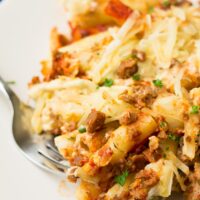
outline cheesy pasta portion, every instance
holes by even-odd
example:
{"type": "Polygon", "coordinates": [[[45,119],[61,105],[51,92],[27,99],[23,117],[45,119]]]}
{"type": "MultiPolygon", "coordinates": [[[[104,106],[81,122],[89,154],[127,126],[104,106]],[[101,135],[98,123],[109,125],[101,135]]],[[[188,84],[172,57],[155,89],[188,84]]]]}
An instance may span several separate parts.
{"type": "Polygon", "coordinates": [[[75,182],[80,179],[80,184],[77,190],[77,200],[144,200],[170,197],[175,192],[184,193],[185,199],[196,200],[200,199],[200,108],[200,10],[198,1],[172,0],[155,0],[151,1],[141,0],[90,0],[78,1],[64,0],[64,6],[69,14],[70,37],[60,34],[55,27],[51,32],[51,55],[49,59],[42,61],[42,78],[34,77],[29,85],[29,95],[35,102],[35,109],[32,121],[33,129],[39,134],[51,134],[55,136],[55,143],[60,153],[69,163],[71,167],[66,173],[70,181],[75,182]]]}

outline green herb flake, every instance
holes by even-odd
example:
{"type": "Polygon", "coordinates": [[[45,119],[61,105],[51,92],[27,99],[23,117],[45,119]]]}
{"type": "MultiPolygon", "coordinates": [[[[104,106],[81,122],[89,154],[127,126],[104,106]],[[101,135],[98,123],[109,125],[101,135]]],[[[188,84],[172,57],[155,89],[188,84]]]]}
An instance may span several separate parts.
{"type": "Polygon", "coordinates": [[[105,79],[104,84],[103,82],[103,86],[107,87],[111,87],[114,83],[115,82],[111,79],[105,79]]]}
{"type": "Polygon", "coordinates": [[[138,58],[137,53],[132,53],[131,57],[133,58],[131,59],[137,59],[138,58]]]}
{"type": "Polygon", "coordinates": [[[127,58],[126,56],[124,60],[128,60],[133,58],[132,55],[128,55],[127,58]]]}
{"type": "Polygon", "coordinates": [[[157,87],[158,87],[162,88],[163,86],[163,84],[161,80],[159,79],[155,79],[157,80],[153,80],[153,84],[157,87]]]}
{"type": "Polygon", "coordinates": [[[134,74],[132,77],[133,80],[138,81],[139,81],[141,77],[140,76],[139,74],[134,74]]]}
{"type": "Polygon", "coordinates": [[[137,55],[132,53],[132,54],[129,55],[124,58],[124,61],[129,60],[131,60],[137,58],[137,55]]]}
{"type": "Polygon", "coordinates": [[[163,128],[167,127],[167,123],[165,121],[161,121],[163,122],[160,122],[159,126],[162,128],[163,128]]]}
{"type": "Polygon", "coordinates": [[[154,12],[154,6],[150,5],[152,6],[149,6],[148,11],[149,15],[150,14],[154,12]]]}
{"type": "Polygon", "coordinates": [[[86,132],[86,128],[84,126],[80,126],[78,130],[80,134],[81,133],[85,133],[86,132]]]}
{"type": "Polygon", "coordinates": [[[179,142],[180,138],[180,136],[178,136],[172,133],[169,133],[168,135],[168,139],[173,140],[171,141],[179,142]]]}
{"type": "Polygon", "coordinates": [[[165,8],[170,6],[170,1],[169,0],[165,0],[162,2],[162,6],[165,7],[165,8]]]}
{"type": "Polygon", "coordinates": [[[167,156],[164,152],[163,157],[164,158],[168,157],[167,156]]]}
{"type": "Polygon", "coordinates": [[[129,174],[129,173],[127,170],[125,171],[120,175],[115,177],[115,182],[122,186],[124,186],[124,185],[129,174]]]}
{"type": "Polygon", "coordinates": [[[7,81],[6,83],[10,85],[12,85],[16,84],[16,81],[7,81]]]}
{"type": "Polygon", "coordinates": [[[192,114],[198,114],[199,112],[200,106],[193,105],[190,112],[192,114]]]}
{"type": "Polygon", "coordinates": [[[169,149],[169,146],[165,148],[166,151],[170,150],[169,149]]]}

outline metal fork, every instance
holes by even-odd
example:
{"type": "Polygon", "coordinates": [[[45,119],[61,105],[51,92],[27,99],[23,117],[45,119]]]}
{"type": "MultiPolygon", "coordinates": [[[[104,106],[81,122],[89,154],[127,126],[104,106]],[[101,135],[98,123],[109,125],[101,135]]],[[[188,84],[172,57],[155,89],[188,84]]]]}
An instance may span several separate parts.
{"type": "Polygon", "coordinates": [[[7,99],[10,105],[12,116],[12,128],[13,138],[15,143],[17,147],[24,156],[33,163],[43,169],[58,175],[64,175],[64,173],[68,168],[68,164],[60,154],[54,144],[54,137],[51,135],[39,135],[34,133],[31,127],[31,119],[33,111],[31,107],[27,105],[22,102],[8,85],[5,80],[0,77],[0,91],[7,99]]]}

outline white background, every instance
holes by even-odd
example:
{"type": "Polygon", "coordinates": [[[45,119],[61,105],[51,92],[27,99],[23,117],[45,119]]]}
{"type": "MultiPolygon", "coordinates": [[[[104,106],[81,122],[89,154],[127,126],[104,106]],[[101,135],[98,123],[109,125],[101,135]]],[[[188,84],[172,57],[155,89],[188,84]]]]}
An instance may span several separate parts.
{"type": "MultiPolygon", "coordinates": [[[[40,60],[48,56],[49,48],[49,33],[51,28],[59,22],[65,21],[59,1],[60,0],[3,0],[0,4],[0,75],[8,81],[13,80],[17,83],[12,87],[20,97],[25,101],[27,100],[27,84],[33,75],[37,75],[40,70],[40,60]]],[[[75,199],[73,190],[71,184],[63,183],[62,179],[51,175],[37,168],[24,158],[16,148],[11,136],[11,114],[6,99],[0,94],[0,200],[71,200],[75,199]]]]}

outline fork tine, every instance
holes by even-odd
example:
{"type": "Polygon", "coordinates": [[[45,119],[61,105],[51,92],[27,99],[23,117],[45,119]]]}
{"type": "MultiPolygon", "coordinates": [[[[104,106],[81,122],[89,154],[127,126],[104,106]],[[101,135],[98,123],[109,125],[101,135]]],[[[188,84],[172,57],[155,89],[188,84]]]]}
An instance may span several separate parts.
{"type": "Polygon", "coordinates": [[[59,160],[63,160],[62,154],[61,156],[58,151],[58,150],[49,143],[48,143],[45,145],[47,149],[53,152],[57,157],[57,159],[55,156],[55,159],[59,160]]]}
{"type": "Polygon", "coordinates": [[[42,151],[40,150],[38,150],[38,154],[40,155],[51,163],[52,163],[62,169],[65,170],[68,168],[69,168],[69,166],[60,161],[58,161],[52,157],[49,156],[42,151]]]}

